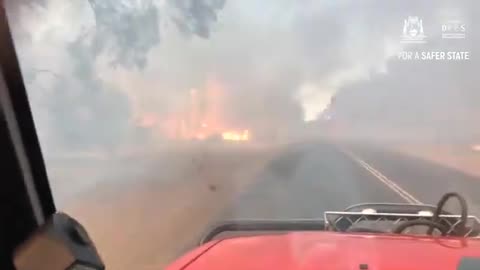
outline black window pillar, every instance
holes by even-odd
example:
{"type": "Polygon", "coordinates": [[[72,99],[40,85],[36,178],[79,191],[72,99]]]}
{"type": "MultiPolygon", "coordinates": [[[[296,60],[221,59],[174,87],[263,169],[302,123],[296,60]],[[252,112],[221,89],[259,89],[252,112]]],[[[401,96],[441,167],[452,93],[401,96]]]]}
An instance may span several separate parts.
{"type": "Polygon", "coordinates": [[[5,9],[4,2],[0,0],[0,130],[0,269],[10,270],[14,269],[11,260],[13,249],[20,243],[27,238],[29,234],[55,212],[55,209],[41,152],[26,92],[14,47],[5,9]]]}

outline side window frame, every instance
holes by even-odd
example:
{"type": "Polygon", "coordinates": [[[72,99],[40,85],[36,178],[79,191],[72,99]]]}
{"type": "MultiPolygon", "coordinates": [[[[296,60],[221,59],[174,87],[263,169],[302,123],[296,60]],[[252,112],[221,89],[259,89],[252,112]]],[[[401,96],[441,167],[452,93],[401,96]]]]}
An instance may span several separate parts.
{"type": "Polygon", "coordinates": [[[43,158],[22,76],[9,25],[6,8],[6,1],[0,0],[0,269],[13,270],[12,255],[16,246],[26,239],[31,232],[41,225],[56,211],[43,158]]]}

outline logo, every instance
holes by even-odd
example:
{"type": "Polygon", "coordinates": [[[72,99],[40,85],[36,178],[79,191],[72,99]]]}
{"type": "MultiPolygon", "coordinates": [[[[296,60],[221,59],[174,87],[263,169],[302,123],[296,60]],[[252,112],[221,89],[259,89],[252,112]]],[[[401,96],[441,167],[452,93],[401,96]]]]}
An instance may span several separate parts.
{"type": "Polygon", "coordinates": [[[466,28],[465,24],[458,20],[451,20],[449,21],[448,21],[444,24],[442,24],[442,38],[447,39],[464,39],[466,35],[466,28]]]}
{"type": "Polygon", "coordinates": [[[415,16],[409,16],[405,21],[404,19],[403,32],[401,42],[402,43],[426,43],[422,20],[415,16]]]}

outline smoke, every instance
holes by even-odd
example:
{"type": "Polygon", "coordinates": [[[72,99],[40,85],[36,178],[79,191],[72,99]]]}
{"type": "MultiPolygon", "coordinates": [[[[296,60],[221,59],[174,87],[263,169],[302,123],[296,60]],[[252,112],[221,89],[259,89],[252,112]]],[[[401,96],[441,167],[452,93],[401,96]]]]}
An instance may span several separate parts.
{"type": "MultiPolygon", "coordinates": [[[[132,97],[127,95],[111,81],[105,79],[103,73],[125,71],[127,78],[132,78],[136,70],[144,70],[148,62],[148,55],[153,48],[160,45],[161,11],[160,4],[149,1],[82,1],[68,2],[52,0],[26,3],[20,2],[8,2],[7,6],[14,37],[39,133],[42,145],[48,150],[46,155],[63,152],[88,151],[112,151],[123,146],[141,141],[148,142],[149,132],[135,123],[135,114],[132,110],[132,97]]],[[[190,17],[187,13],[176,18],[179,20],[193,20],[191,16],[203,16],[199,12],[207,8],[209,4],[204,3],[201,10],[194,10],[190,17]]],[[[210,4],[218,8],[218,3],[214,2],[210,4]]],[[[205,17],[200,17],[199,22],[203,21],[205,17]]]]}
{"type": "Polygon", "coordinates": [[[210,36],[212,26],[217,20],[217,12],[223,8],[226,0],[167,0],[167,4],[171,5],[173,11],[171,17],[173,21],[180,31],[188,35],[193,34],[197,35],[203,38],[209,38],[210,36]]]}
{"type": "Polygon", "coordinates": [[[429,35],[427,43],[406,47],[402,50],[422,53],[443,52],[469,52],[470,60],[443,61],[433,60],[420,60],[406,61],[394,54],[385,64],[385,69],[381,72],[371,72],[368,77],[340,88],[328,111],[334,123],[352,138],[377,141],[424,141],[440,143],[471,143],[476,141],[480,136],[475,124],[480,113],[477,103],[480,96],[475,86],[480,82],[474,72],[480,61],[475,56],[476,44],[479,40],[479,33],[473,29],[474,21],[472,10],[476,10],[476,3],[466,1],[452,9],[452,5],[442,5],[431,12],[425,18],[429,35]],[[467,26],[466,39],[454,40],[445,40],[441,38],[441,25],[453,17],[467,26]]]}
{"type": "MultiPolygon", "coordinates": [[[[104,1],[90,0],[89,3],[94,14],[95,22],[94,39],[91,50],[97,55],[106,52],[111,56],[111,64],[115,66],[120,65],[129,68],[133,67],[144,68],[147,63],[147,53],[160,42],[159,19],[159,14],[157,8],[152,1],[116,1],[112,0],[104,1]]],[[[81,40],[76,41],[81,43],[81,40]]]]}
{"type": "MultiPolygon", "coordinates": [[[[398,51],[407,48],[399,40],[404,19],[411,15],[421,16],[431,41],[440,33],[435,30],[442,23],[444,11],[454,7],[462,13],[467,12],[474,3],[443,1],[436,2],[418,1],[414,5],[401,1],[362,3],[355,1],[332,2],[328,1],[228,1],[223,0],[107,1],[70,2],[51,0],[27,5],[21,3],[13,4],[11,20],[22,67],[42,143],[46,149],[114,150],[128,145],[161,143],[159,132],[154,126],[165,121],[172,115],[184,109],[191,88],[206,91],[209,81],[217,81],[225,92],[224,113],[229,125],[250,128],[267,136],[301,132],[304,122],[317,119],[335,94],[336,103],[327,109],[346,125],[369,127],[392,125],[408,128],[421,125],[420,120],[432,127],[440,126],[445,117],[452,118],[451,124],[471,112],[465,111],[454,113],[442,108],[450,106],[445,102],[457,100],[456,109],[467,102],[471,108],[477,95],[469,90],[475,82],[470,75],[474,62],[458,63],[400,63],[395,59],[398,51]],[[438,73],[458,74],[430,80],[438,73]],[[449,91],[456,86],[462,93],[449,91]]],[[[438,49],[440,45],[430,42],[423,49],[438,49]]]]}

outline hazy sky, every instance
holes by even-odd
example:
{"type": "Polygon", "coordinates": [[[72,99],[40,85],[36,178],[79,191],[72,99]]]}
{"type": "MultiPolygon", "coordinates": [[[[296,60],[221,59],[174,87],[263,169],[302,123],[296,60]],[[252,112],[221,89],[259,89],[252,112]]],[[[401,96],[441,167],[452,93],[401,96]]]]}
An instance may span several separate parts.
{"type": "Polygon", "coordinates": [[[22,3],[10,6],[10,13],[17,46],[42,144],[52,149],[94,149],[98,146],[116,147],[150,133],[137,125],[147,116],[159,122],[181,109],[191,89],[205,89],[211,82],[222,87],[226,94],[225,100],[229,121],[235,124],[255,128],[269,126],[281,128],[295,127],[305,121],[315,120],[328,105],[332,96],[339,93],[333,110],[341,119],[364,125],[380,125],[431,126],[451,116],[454,120],[470,114],[469,109],[476,107],[479,96],[473,87],[478,81],[473,74],[475,50],[472,40],[478,40],[471,15],[479,8],[475,1],[358,1],[216,0],[112,1],[78,1],[49,0],[30,5],[22,3]],[[400,50],[471,50],[472,59],[468,62],[402,62],[396,58],[400,50]],[[408,45],[400,43],[404,21],[409,15],[422,17],[428,44],[408,45]],[[467,39],[454,44],[441,39],[441,25],[452,18],[464,21],[467,26],[467,39]]]}

